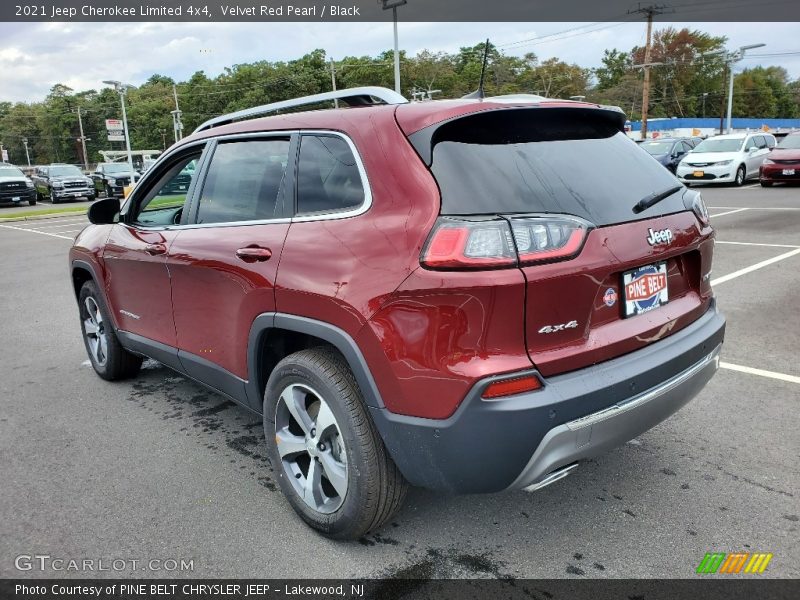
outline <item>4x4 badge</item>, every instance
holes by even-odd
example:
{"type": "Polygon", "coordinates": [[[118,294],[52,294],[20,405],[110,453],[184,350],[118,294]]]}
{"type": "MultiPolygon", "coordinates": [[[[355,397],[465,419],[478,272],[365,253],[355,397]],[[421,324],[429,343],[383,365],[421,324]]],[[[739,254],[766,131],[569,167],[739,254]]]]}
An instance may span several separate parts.
{"type": "Polygon", "coordinates": [[[654,246],[663,243],[669,244],[674,238],[672,231],[668,228],[656,231],[649,227],[648,232],[647,242],[652,246],[654,246]]]}

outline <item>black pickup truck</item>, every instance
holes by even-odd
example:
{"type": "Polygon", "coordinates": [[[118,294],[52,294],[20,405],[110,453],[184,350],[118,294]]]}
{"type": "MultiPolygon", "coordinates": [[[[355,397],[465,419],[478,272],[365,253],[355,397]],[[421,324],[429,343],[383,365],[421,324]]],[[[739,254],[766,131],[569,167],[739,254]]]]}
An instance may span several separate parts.
{"type": "Polygon", "coordinates": [[[8,163],[0,162],[0,204],[5,204],[12,203],[16,205],[26,202],[30,205],[35,205],[37,200],[36,193],[32,182],[20,169],[15,166],[8,163]]]}
{"type": "Polygon", "coordinates": [[[37,167],[32,179],[39,199],[47,198],[54,204],[68,200],[94,200],[97,195],[94,188],[92,179],[84,175],[78,167],[66,164],[53,164],[46,166],[37,167]]]}
{"type": "Polygon", "coordinates": [[[124,188],[132,182],[137,182],[140,176],[138,172],[131,172],[127,163],[99,163],[95,172],[91,175],[96,193],[104,192],[107,197],[113,197],[124,198],[124,188]]]}

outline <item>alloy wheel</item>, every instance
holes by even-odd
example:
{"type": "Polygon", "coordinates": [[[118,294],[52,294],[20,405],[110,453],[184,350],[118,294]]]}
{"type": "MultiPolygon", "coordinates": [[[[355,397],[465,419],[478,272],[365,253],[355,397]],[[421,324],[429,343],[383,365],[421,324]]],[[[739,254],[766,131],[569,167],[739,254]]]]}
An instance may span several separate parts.
{"type": "Polygon", "coordinates": [[[284,473],[296,492],[309,507],[321,513],[328,514],[335,512],[343,504],[348,488],[348,472],[347,459],[340,428],[328,404],[318,392],[303,384],[291,384],[282,391],[276,406],[275,423],[275,440],[284,473]]]}
{"type": "Polygon", "coordinates": [[[91,356],[98,366],[104,366],[107,360],[108,344],[104,321],[98,305],[93,297],[89,296],[84,300],[84,305],[86,312],[86,317],[83,322],[84,331],[89,348],[91,356]]]}

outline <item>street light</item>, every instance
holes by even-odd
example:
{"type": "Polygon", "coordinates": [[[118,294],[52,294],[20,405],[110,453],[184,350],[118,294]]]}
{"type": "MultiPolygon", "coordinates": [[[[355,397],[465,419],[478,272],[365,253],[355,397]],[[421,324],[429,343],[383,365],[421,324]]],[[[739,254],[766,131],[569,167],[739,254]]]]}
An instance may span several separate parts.
{"type": "Polygon", "coordinates": [[[114,87],[117,92],[120,96],[122,112],[124,134],[127,153],[127,160],[131,176],[131,182],[133,182],[133,176],[134,170],[127,121],[125,103],[124,97],[128,89],[134,88],[133,86],[114,80],[104,80],[103,83],[114,87]]]}
{"type": "Polygon", "coordinates": [[[391,9],[393,12],[394,34],[394,76],[395,92],[399,93],[401,92],[400,83],[400,65],[399,54],[398,29],[397,8],[407,4],[407,0],[380,0],[383,10],[387,10],[391,9]]]}
{"type": "Polygon", "coordinates": [[[743,46],[732,52],[728,52],[725,56],[725,61],[727,62],[729,70],[729,84],[728,97],[727,114],[726,133],[732,133],[732,104],[734,76],[733,69],[734,64],[743,59],[747,50],[758,48],[765,46],[767,44],[761,43],[743,46]]]}
{"type": "Polygon", "coordinates": [[[30,155],[29,152],[28,141],[27,137],[23,137],[22,140],[21,140],[24,146],[27,160],[28,167],[32,166],[31,165],[30,155]]]}

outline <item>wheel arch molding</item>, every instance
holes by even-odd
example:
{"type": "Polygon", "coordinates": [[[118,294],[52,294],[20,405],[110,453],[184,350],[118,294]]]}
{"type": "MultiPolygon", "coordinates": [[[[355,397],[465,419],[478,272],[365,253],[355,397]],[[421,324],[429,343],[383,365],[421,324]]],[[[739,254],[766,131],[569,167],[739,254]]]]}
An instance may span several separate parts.
{"type": "Polygon", "coordinates": [[[384,408],[384,404],[377,386],[366,361],[356,342],[348,333],[332,324],[305,317],[278,312],[262,314],[255,318],[251,327],[248,342],[247,361],[248,379],[246,392],[252,406],[261,404],[271,369],[264,369],[263,365],[270,362],[267,353],[270,349],[268,343],[271,335],[284,333],[305,336],[309,339],[319,340],[332,346],[342,355],[355,377],[366,404],[373,408],[384,408]]]}

